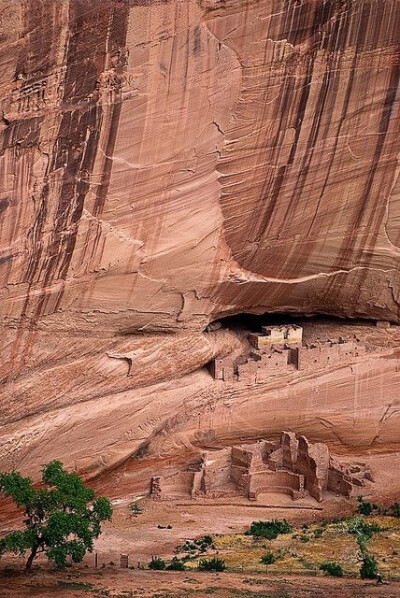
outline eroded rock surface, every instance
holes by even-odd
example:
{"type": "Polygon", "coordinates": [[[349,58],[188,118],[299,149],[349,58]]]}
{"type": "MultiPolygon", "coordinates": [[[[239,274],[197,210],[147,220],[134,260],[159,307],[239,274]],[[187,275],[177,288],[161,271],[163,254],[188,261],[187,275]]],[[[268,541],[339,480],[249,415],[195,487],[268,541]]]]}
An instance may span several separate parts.
{"type": "MultiPolygon", "coordinates": [[[[215,395],[207,373],[198,369],[218,355],[228,354],[240,342],[226,333],[210,338],[202,333],[209,322],[230,313],[271,311],[333,314],[399,321],[400,202],[398,174],[399,1],[393,0],[159,0],[47,0],[0,1],[1,122],[0,127],[0,308],[2,321],[1,398],[2,437],[1,466],[24,466],[29,453],[38,465],[54,455],[96,473],[120,462],[164,430],[166,444],[190,446],[194,433],[205,433],[209,424],[191,425],[215,395]]],[[[373,441],[396,443],[392,412],[399,376],[394,358],[380,369],[361,365],[341,375],[352,390],[347,398],[336,393],[326,415],[321,392],[304,387],[295,397],[297,429],[362,445],[373,441]],[[377,402],[383,378],[392,384],[381,403],[377,402]],[[343,426],[334,424],[346,408],[353,414],[343,426]],[[316,427],[309,403],[324,414],[316,427]]],[[[215,427],[226,437],[241,427],[248,399],[228,419],[226,405],[233,399],[222,390],[215,408],[224,405],[222,419],[215,427]]],[[[253,432],[264,438],[266,426],[286,429],[288,421],[283,412],[273,424],[263,414],[253,432]]],[[[262,388],[254,393],[263,413],[262,388]]]]}
{"type": "Polygon", "coordinates": [[[398,30],[400,9],[397,0],[274,0],[209,0],[133,1],[37,0],[12,3],[2,0],[3,25],[0,61],[2,66],[1,199],[1,309],[5,323],[57,326],[90,330],[97,325],[113,331],[150,327],[201,327],[210,319],[231,311],[272,310],[317,311],[398,319],[398,210],[396,179],[399,145],[396,95],[399,78],[398,30]]]}

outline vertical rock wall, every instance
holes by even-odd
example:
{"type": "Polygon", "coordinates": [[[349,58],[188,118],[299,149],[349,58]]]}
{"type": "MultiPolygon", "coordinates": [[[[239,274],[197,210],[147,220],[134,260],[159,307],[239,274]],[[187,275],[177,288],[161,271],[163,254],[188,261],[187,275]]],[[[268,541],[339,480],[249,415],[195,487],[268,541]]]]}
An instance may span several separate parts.
{"type": "MultiPolygon", "coordinates": [[[[394,0],[84,0],[0,0],[0,318],[2,345],[0,402],[3,419],[16,421],[16,466],[20,461],[19,446],[31,446],[25,438],[24,416],[47,417],[52,410],[88,400],[102,421],[102,404],[135,387],[169,380],[201,367],[207,360],[229,351],[229,340],[200,335],[209,321],[230,313],[281,311],[399,320],[400,199],[398,178],[399,130],[399,59],[400,3],[394,0]],[[185,331],[184,340],[166,341],[160,334],[185,331]]],[[[77,411],[71,406],[70,425],[78,419],[77,411]]]]}
{"type": "Polygon", "coordinates": [[[1,181],[1,235],[0,278],[2,321],[36,326],[38,322],[90,330],[97,325],[109,329],[203,327],[208,320],[228,312],[284,310],[398,318],[398,208],[396,180],[398,150],[399,8],[398,0],[273,0],[135,1],[35,0],[10,3],[2,0],[3,28],[0,50],[2,123],[0,165],[1,181]]]}

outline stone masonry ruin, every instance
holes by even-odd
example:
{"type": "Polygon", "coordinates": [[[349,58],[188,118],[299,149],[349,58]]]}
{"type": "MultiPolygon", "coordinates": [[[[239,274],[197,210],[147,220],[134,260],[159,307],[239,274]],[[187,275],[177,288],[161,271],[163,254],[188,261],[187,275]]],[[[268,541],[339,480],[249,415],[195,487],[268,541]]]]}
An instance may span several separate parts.
{"type": "Polygon", "coordinates": [[[209,370],[214,379],[227,382],[261,383],[266,381],[272,376],[286,374],[297,371],[305,371],[318,368],[323,369],[351,362],[371,351],[379,351],[380,347],[370,347],[357,340],[351,341],[340,338],[303,344],[303,331],[302,327],[294,325],[284,326],[263,326],[260,333],[248,332],[247,337],[251,347],[249,354],[231,355],[216,358],[210,363],[209,370]]]}
{"type": "Polygon", "coordinates": [[[343,465],[330,455],[327,445],[322,443],[311,443],[303,436],[297,436],[290,432],[283,432],[279,441],[263,440],[253,444],[246,444],[202,453],[199,463],[183,471],[176,472],[170,475],[153,477],[151,483],[151,495],[156,500],[215,498],[240,496],[256,501],[261,494],[274,493],[290,495],[294,501],[309,495],[321,503],[327,491],[347,497],[357,496],[360,492],[360,488],[373,481],[370,469],[364,464],[343,465]]]}

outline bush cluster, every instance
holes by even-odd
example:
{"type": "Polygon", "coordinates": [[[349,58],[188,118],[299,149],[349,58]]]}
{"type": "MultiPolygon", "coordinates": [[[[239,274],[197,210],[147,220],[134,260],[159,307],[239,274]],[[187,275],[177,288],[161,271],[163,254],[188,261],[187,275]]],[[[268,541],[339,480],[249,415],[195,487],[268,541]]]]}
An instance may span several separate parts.
{"type": "Polygon", "coordinates": [[[378,532],[383,531],[383,528],[378,524],[374,522],[370,523],[365,522],[362,518],[358,517],[354,517],[348,522],[347,527],[349,533],[364,537],[365,540],[369,540],[373,535],[378,532]]]}
{"type": "Polygon", "coordinates": [[[360,575],[362,579],[376,579],[378,575],[378,570],[376,558],[373,556],[368,554],[364,554],[362,564],[360,570],[360,575]]]}
{"type": "Polygon", "coordinates": [[[377,505],[364,500],[362,496],[358,496],[357,501],[358,499],[358,506],[357,510],[359,514],[366,516],[370,516],[373,512],[377,512],[379,510],[377,505]]]}
{"type": "Polygon", "coordinates": [[[206,535],[201,538],[195,540],[189,541],[187,540],[180,548],[179,546],[177,550],[184,552],[193,553],[197,552],[204,553],[208,550],[206,549],[213,547],[213,539],[211,535],[206,535]]]}
{"type": "Polygon", "coordinates": [[[150,568],[148,569],[157,570],[180,571],[185,571],[185,565],[183,561],[176,557],[175,556],[167,566],[165,560],[159,557],[153,557],[148,566],[150,568]]]}
{"type": "Polygon", "coordinates": [[[261,557],[260,560],[261,563],[267,565],[272,564],[276,562],[277,558],[272,552],[268,552],[261,557]]]}
{"type": "Polygon", "coordinates": [[[165,570],[166,568],[166,563],[162,558],[158,557],[153,557],[149,564],[149,569],[156,570],[165,570]]]}
{"type": "Polygon", "coordinates": [[[216,557],[214,557],[210,559],[200,559],[198,566],[198,570],[201,571],[216,571],[220,572],[225,570],[226,568],[225,562],[223,560],[216,557]]]}
{"type": "Polygon", "coordinates": [[[323,562],[319,564],[319,569],[323,571],[332,576],[339,577],[343,577],[343,570],[340,564],[336,562],[323,562]]]}
{"type": "Polygon", "coordinates": [[[249,534],[256,537],[260,537],[272,540],[276,538],[280,534],[284,534],[291,533],[293,529],[287,521],[286,519],[280,520],[274,519],[270,521],[256,521],[252,522],[249,532],[249,534]]]}
{"type": "Polygon", "coordinates": [[[169,565],[166,566],[166,570],[181,571],[185,571],[186,569],[185,565],[183,561],[176,557],[173,557],[173,558],[169,565]]]}

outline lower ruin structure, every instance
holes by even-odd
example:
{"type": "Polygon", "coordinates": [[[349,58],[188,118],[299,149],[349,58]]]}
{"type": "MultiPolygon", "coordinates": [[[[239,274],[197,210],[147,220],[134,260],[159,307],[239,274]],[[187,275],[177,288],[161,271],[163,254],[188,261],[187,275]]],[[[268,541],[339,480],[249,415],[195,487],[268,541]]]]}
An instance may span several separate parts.
{"type": "Polygon", "coordinates": [[[294,500],[302,498],[307,494],[321,503],[327,491],[347,497],[357,496],[368,481],[373,482],[371,471],[362,463],[345,466],[330,456],[327,445],[320,443],[311,443],[303,436],[296,437],[295,433],[283,432],[279,441],[269,441],[265,440],[252,444],[241,445],[203,453],[199,462],[188,468],[170,475],[152,477],[151,494],[155,500],[170,500],[182,498],[214,498],[242,496],[250,500],[257,500],[260,494],[279,493],[289,495],[294,500]]]}

